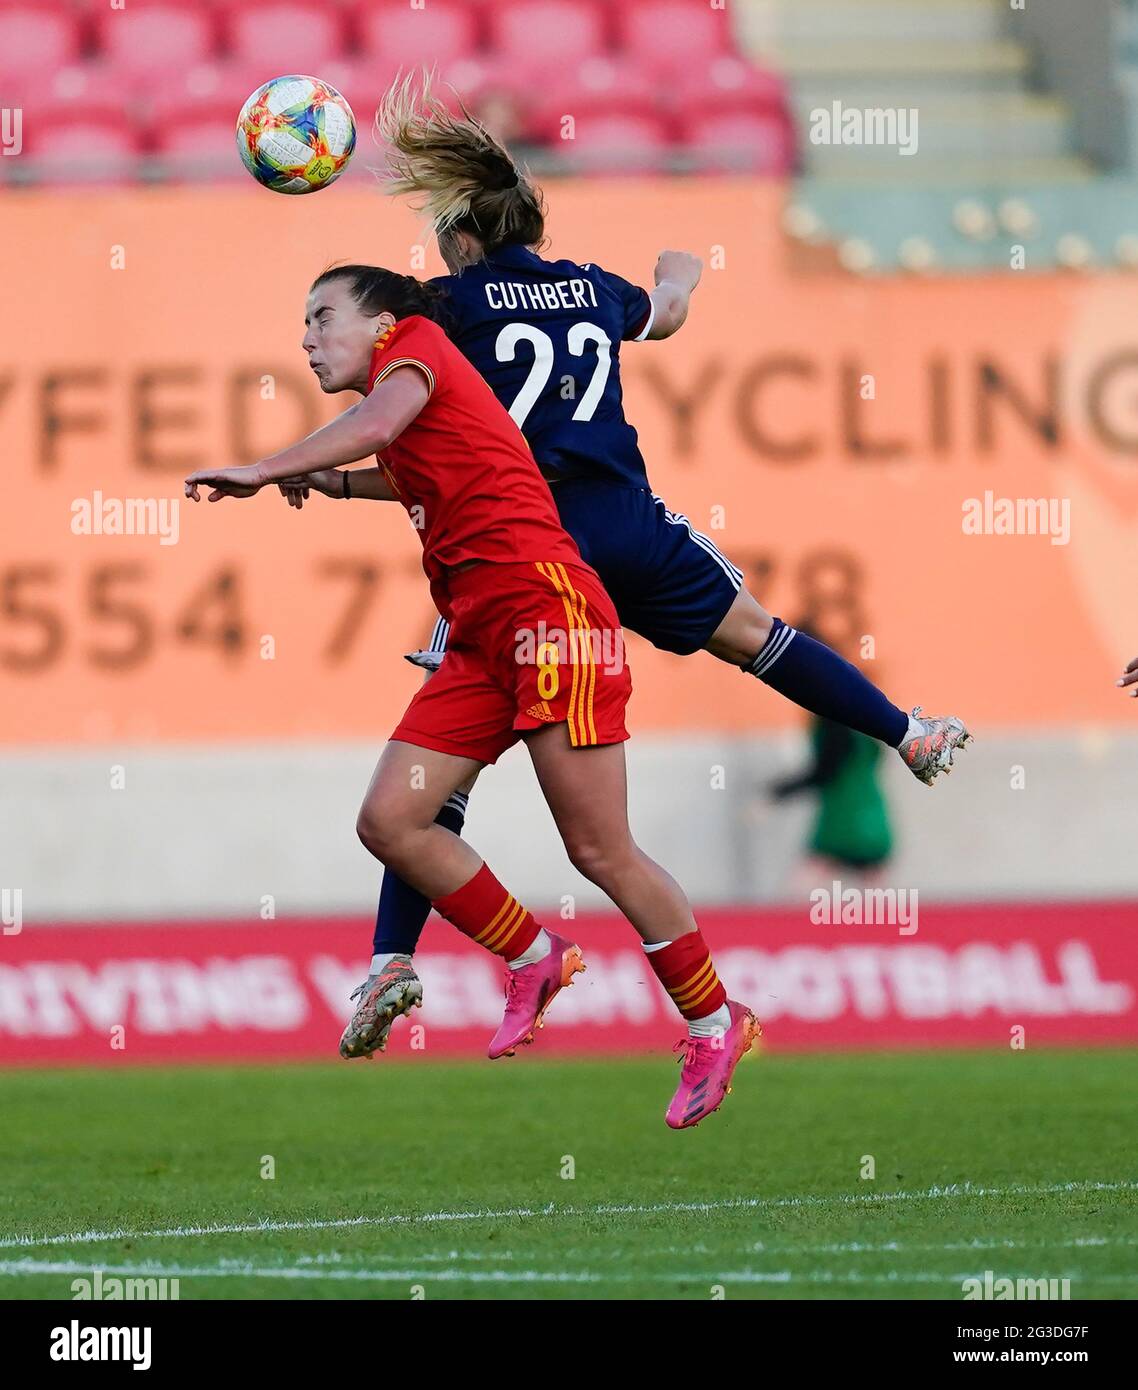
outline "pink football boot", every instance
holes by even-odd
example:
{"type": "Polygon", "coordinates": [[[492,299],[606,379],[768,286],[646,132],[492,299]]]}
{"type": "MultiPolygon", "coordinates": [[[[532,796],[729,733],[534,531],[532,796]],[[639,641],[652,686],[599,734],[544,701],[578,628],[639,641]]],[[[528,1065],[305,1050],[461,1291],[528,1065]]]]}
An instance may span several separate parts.
{"type": "Polygon", "coordinates": [[[754,1040],[762,1034],[761,1025],[751,1010],[744,1005],[728,1000],[727,1005],[731,1018],[730,1026],[720,1035],[708,1037],[686,1037],[673,1050],[684,1052],[680,1083],[666,1114],[666,1124],[675,1129],[691,1127],[718,1108],[731,1089],[730,1082],[736,1065],[750,1049],[754,1040]]]}
{"type": "Polygon", "coordinates": [[[578,945],[549,931],[551,950],[542,960],[516,969],[507,969],[506,992],[506,1008],[503,1020],[488,1049],[490,1059],[513,1054],[517,1046],[531,1044],[536,1030],[543,1026],[543,1015],[561,988],[571,984],[573,975],[586,969],[578,945]]]}

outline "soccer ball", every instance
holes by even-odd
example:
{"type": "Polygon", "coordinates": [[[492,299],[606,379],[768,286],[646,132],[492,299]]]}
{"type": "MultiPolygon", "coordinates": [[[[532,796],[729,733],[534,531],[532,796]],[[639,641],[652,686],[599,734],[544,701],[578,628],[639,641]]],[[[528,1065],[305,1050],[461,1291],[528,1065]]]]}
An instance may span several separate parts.
{"type": "Polygon", "coordinates": [[[238,150],[247,169],[263,186],[280,193],[305,194],[326,187],[342,173],[354,149],[356,137],[355,119],[347,100],[332,86],[309,76],[292,75],[275,78],[263,84],[246,100],[238,118],[236,132],[238,150]]]}

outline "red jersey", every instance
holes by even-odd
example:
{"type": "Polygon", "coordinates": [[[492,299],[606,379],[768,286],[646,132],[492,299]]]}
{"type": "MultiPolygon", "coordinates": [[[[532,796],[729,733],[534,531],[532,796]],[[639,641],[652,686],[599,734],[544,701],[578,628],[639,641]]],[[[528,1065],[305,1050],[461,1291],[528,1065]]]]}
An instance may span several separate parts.
{"type": "Polygon", "coordinates": [[[423,373],[431,395],[418,417],[376,458],[422,537],[424,567],[437,602],[443,596],[447,569],[474,560],[504,563],[551,561],[582,563],[577,545],[562,526],[547,481],[543,478],[522,433],[477,371],[434,321],[413,314],[378,336],[369,373],[369,392],[392,371],[410,365],[423,373]]]}

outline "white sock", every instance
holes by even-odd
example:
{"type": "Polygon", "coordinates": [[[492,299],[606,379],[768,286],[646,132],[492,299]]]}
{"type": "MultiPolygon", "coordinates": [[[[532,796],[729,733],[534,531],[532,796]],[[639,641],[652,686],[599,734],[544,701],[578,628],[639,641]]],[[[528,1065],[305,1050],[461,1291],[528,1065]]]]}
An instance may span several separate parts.
{"type": "Polygon", "coordinates": [[[655,943],[641,942],[645,953],[651,953],[673,943],[667,942],[661,942],[655,943]]]}
{"type": "Polygon", "coordinates": [[[370,966],[369,974],[373,976],[378,975],[393,958],[395,953],[381,953],[373,955],[370,966]]]}
{"type": "Polygon", "coordinates": [[[729,1009],[726,1003],[712,1013],[697,1019],[689,1020],[689,1035],[693,1037],[709,1037],[718,1034],[722,1036],[732,1024],[729,1009]]]}
{"type": "Polygon", "coordinates": [[[908,726],[907,731],[898,747],[913,738],[923,736],[925,732],[924,723],[920,720],[916,719],[910,714],[908,717],[908,726]]]}
{"type": "Polygon", "coordinates": [[[523,966],[535,963],[545,958],[551,951],[552,943],[545,929],[540,929],[532,944],[519,956],[508,963],[510,969],[517,969],[523,966]]]}

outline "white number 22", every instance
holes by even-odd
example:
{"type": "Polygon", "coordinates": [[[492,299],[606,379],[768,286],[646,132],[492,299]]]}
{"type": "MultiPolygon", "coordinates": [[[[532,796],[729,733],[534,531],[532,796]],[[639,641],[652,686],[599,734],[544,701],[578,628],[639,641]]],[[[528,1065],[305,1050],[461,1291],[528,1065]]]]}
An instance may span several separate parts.
{"type": "MultiPolygon", "coordinates": [[[[518,344],[525,341],[533,347],[533,362],[527,378],[508,411],[519,428],[524,428],[524,423],[548,382],[553,369],[554,345],[552,338],[543,331],[529,324],[515,323],[504,327],[497,338],[495,348],[497,360],[501,362],[513,361],[516,357],[518,344]]],[[[572,415],[574,421],[591,420],[602,397],[611,367],[611,341],[601,328],[585,321],[573,324],[567,335],[568,350],[573,356],[582,357],[590,343],[595,344],[597,351],[597,362],[593,374],[572,415]]]]}

